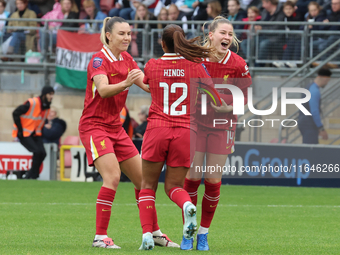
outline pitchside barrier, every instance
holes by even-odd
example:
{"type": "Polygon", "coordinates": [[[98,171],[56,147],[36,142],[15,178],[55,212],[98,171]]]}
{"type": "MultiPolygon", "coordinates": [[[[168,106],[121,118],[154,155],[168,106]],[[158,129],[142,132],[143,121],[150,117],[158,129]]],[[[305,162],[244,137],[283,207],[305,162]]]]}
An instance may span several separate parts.
{"type": "MultiPolygon", "coordinates": [[[[20,143],[16,142],[0,142],[0,179],[17,179],[17,175],[20,178],[24,173],[30,169],[32,162],[32,156],[33,154],[26,150],[20,143]]],[[[57,180],[57,158],[58,148],[56,144],[44,144],[45,149],[47,154],[40,169],[40,176],[38,180],[57,180]]]]}
{"type": "MultiPolygon", "coordinates": [[[[340,146],[310,145],[267,144],[263,143],[252,143],[236,142],[235,147],[236,151],[229,156],[224,167],[212,166],[198,166],[193,171],[200,171],[203,177],[206,172],[211,172],[222,171],[222,184],[251,185],[299,186],[312,187],[340,187],[340,161],[338,155],[340,155],[340,146]]],[[[82,146],[67,146],[71,151],[72,159],[71,178],[64,178],[63,160],[61,155],[61,165],[60,172],[62,181],[79,181],[77,182],[93,181],[98,174],[96,169],[88,166],[85,150],[82,146]]],[[[133,141],[139,151],[140,151],[142,140],[138,139],[133,141]]],[[[159,181],[164,183],[165,173],[165,168],[163,168],[159,181]]],[[[60,154],[62,154],[63,145],[60,154]]]]}

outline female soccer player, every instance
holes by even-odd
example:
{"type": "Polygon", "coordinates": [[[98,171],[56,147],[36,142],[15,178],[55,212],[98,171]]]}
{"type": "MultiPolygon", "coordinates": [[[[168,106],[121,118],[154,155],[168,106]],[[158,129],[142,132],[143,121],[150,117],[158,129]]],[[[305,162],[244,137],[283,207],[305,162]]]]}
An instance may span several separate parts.
{"type": "MultiPolygon", "coordinates": [[[[197,190],[201,182],[202,172],[196,170],[196,166],[201,167],[206,155],[206,166],[221,166],[221,169],[225,165],[228,155],[234,151],[234,142],[236,126],[230,124],[237,122],[237,116],[232,114],[233,106],[233,99],[229,90],[225,89],[218,89],[222,102],[221,106],[212,105],[208,107],[206,116],[197,116],[198,128],[196,150],[193,165],[185,180],[184,188],[190,196],[193,204],[197,205],[197,190]],[[221,119],[228,120],[227,124],[213,126],[214,119],[221,119]]],[[[248,68],[244,60],[239,56],[228,49],[233,43],[238,47],[238,40],[235,35],[231,22],[223,17],[217,16],[210,25],[209,33],[206,37],[206,46],[213,47],[216,51],[216,58],[208,59],[204,62],[215,84],[231,84],[240,88],[245,95],[244,104],[247,104],[247,89],[252,83],[248,68]]],[[[216,209],[219,199],[222,174],[222,171],[212,173],[210,172],[205,172],[205,191],[202,202],[202,212],[201,221],[197,236],[197,250],[209,250],[207,238],[208,231],[216,209]]],[[[183,239],[181,245],[181,249],[189,250],[193,248],[193,238],[189,240],[183,239]]]]}
{"type": "Polygon", "coordinates": [[[197,91],[199,84],[198,80],[194,81],[190,78],[204,78],[211,82],[209,86],[213,86],[204,66],[200,63],[202,58],[208,58],[211,54],[211,49],[194,44],[198,38],[187,41],[182,28],[176,25],[169,25],[164,28],[162,38],[162,47],[165,53],[159,60],[151,59],[146,65],[144,83],[149,84],[152,100],[149,112],[148,123],[142,146],[142,188],[139,199],[140,218],[143,231],[143,241],[140,249],[147,250],[154,248],[152,236],[152,228],[154,221],[152,210],[155,206],[155,194],[160,174],[165,160],[167,165],[165,181],[165,191],[169,198],[181,208],[184,216],[183,238],[191,238],[196,230],[196,208],[191,202],[190,196],[183,188],[183,183],[193,157],[194,149],[190,154],[190,140],[195,140],[196,134],[196,126],[191,121],[194,116],[197,91]]]}
{"type": "MultiPolygon", "coordinates": [[[[111,214],[111,209],[120,178],[121,170],[125,173],[135,186],[135,193],[137,201],[141,184],[141,160],[138,152],[131,140],[124,130],[120,121],[120,113],[125,104],[129,88],[132,84],[136,84],[146,91],[149,91],[143,81],[144,75],[138,67],[136,63],[126,51],[131,40],[131,30],[129,25],[122,17],[104,18],[100,39],[103,44],[101,51],[93,55],[88,66],[87,86],[83,112],[79,125],[79,129],[80,137],[85,148],[90,167],[95,165],[103,179],[103,185],[99,192],[96,205],[96,234],[92,246],[106,248],[119,248],[107,234],[107,230],[111,214]]],[[[156,221],[152,228],[155,236],[162,236],[156,221]]]]}

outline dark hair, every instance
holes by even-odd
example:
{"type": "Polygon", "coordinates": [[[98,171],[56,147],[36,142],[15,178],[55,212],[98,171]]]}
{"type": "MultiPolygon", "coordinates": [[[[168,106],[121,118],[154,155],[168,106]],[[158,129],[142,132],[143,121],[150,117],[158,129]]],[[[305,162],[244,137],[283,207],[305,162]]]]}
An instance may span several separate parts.
{"type": "Polygon", "coordinates": [[[5,9],[6,5],[6,2],[4,0],[0,0],[0,3],[2,3],[2,5],[5,9]]]}
{"type": "Polygon", "coordinates": [[[277,6],[279,4],[279,0],[264,0],[265,2],[269,2],[273,5],[277,6]]]}
{"type": "Polygon", "coordinates": [[[286,7],[287,6],[291,6],[293,9],[295,7],[295,3],[289,0],[287,0],[284,4],[283,6],[286,7]]]}
{"type": "Polygon", "coordinates": [[[119,23],[126,23],[128,22],[124,19],[120,17],[108,17],[103,20],[103,24],[100,37],[101,42],[106,46],[109,47],[109,41],[106,36],[106,32],[107,32],[111,33],[113,28],[114,24],[118,22],[119,23]]]}
{"type": "Polygon", "coordinates": [[[229,0],[231,1],[235,1],[237,5],[240,5],[240,1],[238,0],[229,0]]]}
{"type": "Polygon", "coordinates": [[[318,76],[322,76],[331,77],[332,73],[329,69],[325,68],[321,68],[318,72],[318,76]]]}
{"type": "Polygon", "coordinates": [[[202,61],[203,58],[208,58],[212,56],[213,49],[208,47],[203,47],[194,43],[198,43],[200,38],[198,37],[189,40],[185,39],[185,34],[182,28],[178,25],[170,24],[164,28],[162,36],[162,40],[165,44],[167,48],[170,52],[177,53],[184,57],[186,59],[190,61],[198,63],[202,61]]]}
{"type": "Polygon", "coordinates": [[[17,0],[15,1],[20,1],[24,4],[27,5],[28,4],[28,0],[17,0]]]}

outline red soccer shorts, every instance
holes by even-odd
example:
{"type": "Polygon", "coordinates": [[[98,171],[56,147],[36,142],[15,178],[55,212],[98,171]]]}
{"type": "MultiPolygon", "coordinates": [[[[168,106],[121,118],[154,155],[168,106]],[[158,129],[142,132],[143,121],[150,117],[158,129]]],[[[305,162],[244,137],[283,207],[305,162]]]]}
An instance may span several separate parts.
{"type": "Polygon", "coordinates": [[[230,130],[222,130],[207,128],[200,126],[198,126],[197,136],[196,151],[201,152],[206,152],[214,154],[225,155],[230,154],[234,152],[234,148],[235,132],[230,130]]]}
{"type": "Polygon", "coordinates": [[[177,127],[171,128],[161,127],[157,127],[147,130],[146,131],[143,139],[142,150],[142,158],[149,161],[154,162],[162,162],[166,161],[166,164],[171,167],[185,167],[189,168],[193,160],[194,155],[195,151],[196,139],[196,132],[192,130],[187,128],[177,127]]]}
{"type": "Polygon", "coordinates": [[[118,132],[112,133],[107,132],[101,129],[93,129],[89,131],[85,132],[79,131],[81,140],[85,148],[89,166],[93,166],[96,159],[106,154],[111,153],[115,154],[119,162],[126,160],[138,154],[138,151],[130,138],[122,127],[118,132]]]}

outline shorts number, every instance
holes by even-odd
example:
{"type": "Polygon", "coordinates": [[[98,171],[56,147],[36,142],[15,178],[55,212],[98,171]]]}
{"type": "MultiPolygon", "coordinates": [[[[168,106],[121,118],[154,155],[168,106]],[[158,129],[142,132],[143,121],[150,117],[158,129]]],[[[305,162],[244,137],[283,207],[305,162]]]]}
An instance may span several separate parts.
{"type": "MultiPolygon", "coordinates": [[[[170,93],[176,93],[176,89],[178,88],[182,88],[183,89],[183,93],[170,107],[170,115],[177,116],[181,115],[185,115],[187,112],[187,107],[186,105],[182,105],[181,110],[176,110],[176,107],[180,105],[187,97],[188,93],[188,88],[187,84],[183,83],[173,83],[170,87],[170,93]]],[[[160,82],[159,86],[164,89],[164,100],[163,104],[164,106],[163,111],[165,114],[169,114],[169,86],[168,84],[164,82],[160,82]]]]}

